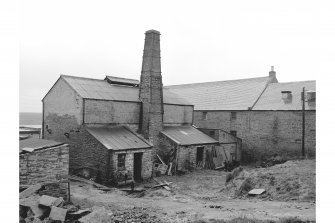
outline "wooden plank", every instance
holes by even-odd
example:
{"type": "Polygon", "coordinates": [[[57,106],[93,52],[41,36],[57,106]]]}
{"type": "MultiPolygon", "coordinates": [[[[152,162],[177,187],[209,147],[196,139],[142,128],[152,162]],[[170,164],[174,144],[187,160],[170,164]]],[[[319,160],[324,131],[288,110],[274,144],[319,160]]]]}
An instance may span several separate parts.
{"type": "Polygon", "coordinates": [[[157,153],[157,156],[162,164],[166,165],[163,161],[157,153]]]}
{"type": "Polygon", "coordinates": [[[23,198],[27,197],[31,195],[40,189],[43,186],[40,184],[37,184],[33,185],[28,188],[20,193],[19,196],[20,199],[23,198]]]}

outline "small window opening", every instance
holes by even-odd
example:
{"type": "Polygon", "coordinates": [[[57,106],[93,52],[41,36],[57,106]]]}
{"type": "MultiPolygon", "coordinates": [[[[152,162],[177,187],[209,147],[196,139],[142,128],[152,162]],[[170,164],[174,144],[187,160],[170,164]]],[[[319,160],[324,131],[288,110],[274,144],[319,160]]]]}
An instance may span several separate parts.
{"type": "Polygon", "coordinates": [[[118,154],[118,170],[124,170],[125,168],[125,160],[126,154],[118,154]]]}
{"type": "Polygon", "coordinates": [[[236,120],[236,112],[231,112],[231,120],[236,120]]]}
{"type": "Polygon", "coordinates": [[[202,115],[202,120],[207,120],[207,118],[208,112],[203,112],[202,115]]]}
{"type": "Polygon", "coordinates": [[[233,130],[229,132],[232,133],[230,134],[236,137],[237,135],[237,131],[233,130]]]}

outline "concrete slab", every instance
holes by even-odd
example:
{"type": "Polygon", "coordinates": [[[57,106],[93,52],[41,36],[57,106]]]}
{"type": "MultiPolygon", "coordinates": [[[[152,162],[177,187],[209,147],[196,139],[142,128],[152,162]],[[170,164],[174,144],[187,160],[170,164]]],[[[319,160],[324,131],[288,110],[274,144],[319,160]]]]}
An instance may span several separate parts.
{"type": "Polygon", "coordinates": [[[50,219],[54,220],[58,220],[64,222],[66,217],[67,211],[67,209],[60,208],[55,206],[52,206],[51,211],[49,217],[50,219]]]}
{"type": "Polygon", "coordinates": [[[254,189],[250,191],[249,190],[248,195],[259,195],[265,192],[265,189],[254,189]]]}

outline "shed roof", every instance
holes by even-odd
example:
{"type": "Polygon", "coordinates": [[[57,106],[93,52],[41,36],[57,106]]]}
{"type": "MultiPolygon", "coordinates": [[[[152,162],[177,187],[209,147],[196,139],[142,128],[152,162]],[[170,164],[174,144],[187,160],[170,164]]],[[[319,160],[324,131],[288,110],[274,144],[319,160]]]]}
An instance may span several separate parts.
{"type": "MultiPolygon", "coordinates": [[[[253,110],[302,110],[301,93],[304,86],[306,91],[310,90],[315,91],[316,89],[316,81],[311,81],[288,82],[284,83],[272,83],[268,85],[268,86],[255,105],[253,110]],[[292,96],[291,100],[283,100],[281,91],[291,91],[292,96]]],[[[316,110],[315,102],[305,102],[305,110],[316,110]]]]}
{"type": "MultiPolygon", "coordinates": [[[[140,102],[139,97],[139,88],[134,86],[128,86],[124,85],[112,84],[108,83],[107,80],[92,79],[88,78],[79,77],[64,75],[60,75],[82,98],[89,99],[112,100],[123,101],[136,102],[140,102]]],[[[163,102],[166,104],[193,105],[185,99],[167,89],[163,89],[163,102]]]]}
{"type": "Polygon", "coordinates": [[[126,127],[124,126],[117,126],[112,128],[102,127],[95,128],[91,127],[87,128],[87,131],[103,145],[108,149],[113,150],[123,150],[134,149],[151,148],[152,146],[150,143],[140,136],[126,127]]]}
{"type": "Polygon", "coordinates": [[[163,130],[161,133],[169,138],[179,145],[189,145],[214,144],[218,143],[218,141],[210,137],[199,130],[191,126],[165,126],[163,130]]]}
{"type": "Polygon", "coordinates": [[[34,138],[27,138],[29,139],[21,140],[19,141],[19,145],[20,153],[24,151],[26,149],[30,151],[31,152],[37,150],[39,150],[53,147],[57,146],[62,145],[65,143],[58,142],[51,140],[40,139],[34,138]]]}
{"type": "Polygon", "coordinates": [[[223,81],[211,82],[189,84],[166,86],[170,91],[178,95],[187,99],[190,103],[194,104],[194,110],[246,110],[252,106],[266,86],[269,80],[268,76],[265,77],[252,78],[244,79],[223,81]]]}

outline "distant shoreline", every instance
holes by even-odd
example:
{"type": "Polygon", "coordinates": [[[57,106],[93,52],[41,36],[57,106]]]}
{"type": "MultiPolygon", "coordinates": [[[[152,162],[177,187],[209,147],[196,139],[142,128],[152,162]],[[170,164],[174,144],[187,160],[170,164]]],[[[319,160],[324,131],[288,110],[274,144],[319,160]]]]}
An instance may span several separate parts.
{"type": "Polygon", "coordinates": [[[34,112],[20,112],[19,115],[19,124],[22,125],[41,125],[42,123],[42,113],[34,112]]]}

